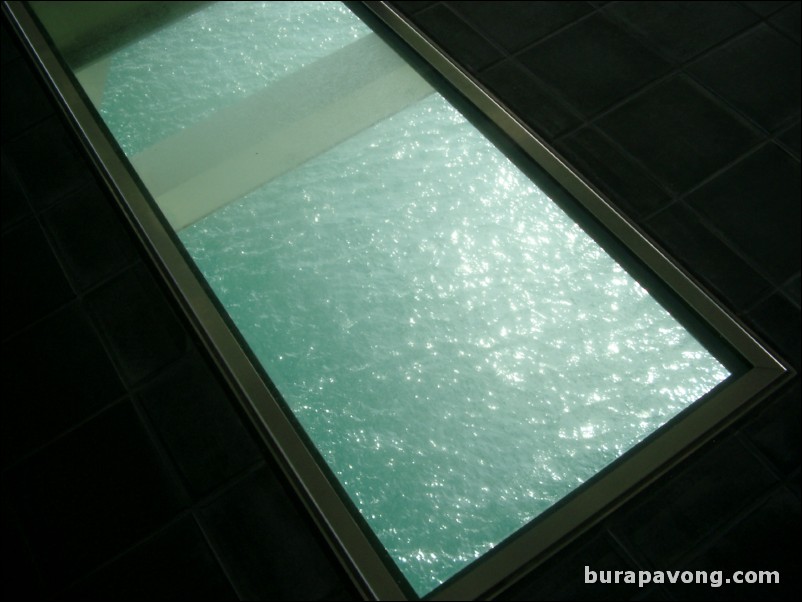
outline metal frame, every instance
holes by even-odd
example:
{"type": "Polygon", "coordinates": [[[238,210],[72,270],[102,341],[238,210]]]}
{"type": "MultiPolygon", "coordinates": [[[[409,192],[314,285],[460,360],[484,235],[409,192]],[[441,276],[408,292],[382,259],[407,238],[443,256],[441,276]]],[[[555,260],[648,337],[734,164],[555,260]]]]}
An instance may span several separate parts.
{"type": "MultiPolygon", "coordinates": [[[[485,114],[570,193],[639,258],[753,367],[732,383],[674,419],[669,429],[664,427],[551,510],[429,595],[433,599],[468,599],[494,595],[620,505],[723,429],[792,375],[792,370],[763,346],[696,283],[539,140],[531,131],[386,2],[368,2],[363,3],[485,114]]],[[[4,8],[97,168],[189,320],[308,509],[364,596],[379,599],[402,599],[415,596],[353,509],[343,497],[280,402],[274,397],[256,365],[177,242],[174,235],[127,162],[96,117],[82,91],[51,46],[25,2],[4,2],[4,8]]]]}

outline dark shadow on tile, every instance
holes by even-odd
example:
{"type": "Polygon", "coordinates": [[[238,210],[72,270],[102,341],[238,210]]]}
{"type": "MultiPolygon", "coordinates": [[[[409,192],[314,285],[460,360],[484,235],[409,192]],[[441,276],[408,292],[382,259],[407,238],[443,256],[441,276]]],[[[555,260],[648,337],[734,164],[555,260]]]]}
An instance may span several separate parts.
{"type": "Polygon", "coordinates": [[[41,85],[31,69],[22,57],[10,62],[4,62],[0,79],[0,95],[2,99],[0,111],[2,122],[0,129],[0,134],[5,141],[15,137],[54,113],[54,108],[41,89],[41,85]]]}
{"type": "Polygon", "coordinates": [[[788,361],[796,370],[800,370],[800,309],[794,305],[779,293],[775,293],[749,312],[747,316],[749,323],[788,361]]]}
{"type": "Polygon", "coordinates": [[[446,3],[480,32],[497,44],[512,53],[516,52],[585,15],[594,9],[584,2],[523,2],[498,0],[494,2],[454,1],[446,3]]]}
{"type": "Polygon", "coordinates": [[[6,158],[5,153],[2,153],[2,195],[0,199],[2,226],[3,231],[16,224],[26,217],[31,216],[31,210],[24,193],[6,158]]]}
{"type": "Polygon", "coordinates": [[[687,71],[699,82],[739,111],[770,132],[785,125],[800,114],[800,47],[766,25],[760,25],[745,35],[708,54],[687,67],[687,71]]]}
{"type": "Polygon", "coordinates": [[[593,128],[586,127],[560,140],[557,144],[557,148],[573,167],[589,182],[595,186],[629,216],[635,218],[652,213],[665,205],[671,199],[668,195],[641,166],[637,165],[629,156],[622,152],[603,135],[593,128]]]}
{"type": "Polygon", "coordinates": [[[684,2],[668,2],[637,1],[633,2],[614,2],[605,9],[605,14],[622,24],[646,43],[666,57],[676,62],[683,62],[710,48],[721,41],[759,20],[755,14],[735,2],[702,1],[684,2]]]}
{"type": "Polygon", "coordinates": [[[770,283],[753,269],[740,257],[703,224],[697,215],[682,203],[678,203],[647,221],[645,226],[651,235],[703,283],[712,289],[730,307],[737,312],[743,311],[756,300],[771,289],[770,283]]]}
{"type": "Polygon", "coordinates": [[[802,418],[801,414],[802,406],[799,378],[796,382],[781,395],[774,395],[776,399],[762,408],[760,412],[743,430],[766,457],[777,467],[781,474],[789,474],[795,470],[799,469],[800,463],[799,451],[802,446],[802,418]]]}
{"type": "Polygon", "coordinates": [[[497,600],[628,600],[638,593],[637,585],[630,585],[622,583],[601,583],[602,578],[606,580],[608,571],[617,571],[636,570],[636,568],[613,547],[609,539],[601,529],[596,529],[592,535],[586,536],[551,558],[498,597],[497,600]]]}
{"type": "Polygon", "coordinates": [[[773,26],[793,39],[799,44],[802,40],[801,25],[801,18],[800,7],[802,7],[802,3],[798,2],[792,2],[789,6],[772,16],[769,21],[773,26]]]}
{"type": "Polygon", "coordinates": [[[155,537],[123,555],[57,598],[67,600],[238,600],[237,596],[209,548],[200,530],[191,515],[187,515],[155,537]]]}
{"type": "Polygon", "coordinates": [[[262,454],[249,431],[244,426],[233,406],[236,402],[217,380],[212,370],[193,348],[187,355],[141,391],[141,400],[153,424],[193,492],[197,495],[205,493],[262,459],[262,454]]]}
{"type": "Polygon", "coordinates": [[[775,283],[780,284],[800,271],[800,193],[800,163],[776,145],[769,144],[733,166],[688,196],[687,203],[699,212],[746,256],[757,262],[775,283]]]}
{"type": "Polygon", "coordinates": [[[124,390],[112,365],[79,304],[73,303],[32,327],[5,341],[2,348],[2,410],[3,458],[4,464],[49,441],[57,435],[80,422],[124,394],[124,390]]]}
{"type": "MultiPolygon", "coordinates": [[[[724,580],[721,587],[715,588],[709,585],[683,584],[668,586],[670,593],[678,600],[797,600],[800,589],[800,573],[798,569],[800,556],[800,509],[799,500],[786,490],[781,489],[772,495],[759,507],[730,529],[710,547],[686,566],[678,567],[685,570],[714,572],[722,571],[721,575],[724,580]],[[767,584],[727,583],[726,579],[734,579],[736,571],[777,571],[778,583],[767,584]]],[[[741,575],[742,580],[749,575],[741,575]]]]}
{"type": "Polygon", "coordinates": [[[611,524],[624,543],[649,561],[654,569],[664,569],[689,551],[777,481],[768,470],[737,437],[731,436],[708,447],[688,460],[668,478],[664,479],[644,492],[615,515],[611,524]]]}
{"type": "Polygon", "coordinates": [[[505,60],[482,73],[482,81],[501,101],[515,111],[518,116],[537,133],[551,139],[580,123],[580,118],[563,102],[554,98],[528,71],[512,60],[505,60]]]}
{"type": "Polygon", "coordinates": [[[121,269],[136,258],[137,254],[131,235],[122,224],[109,199],[93,181],[71,194],[42,215],[43,222],[72,281],[79,290],[85,290],[121,269]]]}
{"type": "Polygon", "coordinates": [[[502,53],[444,5],[436,5],[425,11],[415,15],[416,23],[464,67],[473,72],[479,71],[503,57],[502,53]]]}
{"type": "Polygon", "coordinates": [[[598,121],[599,127],[635,157],[672,191],[678,193],[684,192],[755,145],[760,139],[756,132],[744,124],[727,109],[708,95],[696,84],[683,76],[676,76],[662,83],[618,108],[598,121]]]}
{"type": "Polygon", "coordinates": [[[200,511],[199,519],[217,555],[240,595],[245,599],[292,599],[318,600],[325,599],[333,592],[342,590],[345,576],[330,554],[324,553],[321,542],[308,519],[300,514],[293,499],[266,467],[250,475],[225,494],[200,511]]]}
{"type": "Polygon", "coordinates": [[[5,148],[6,154],[13,162],[23,187],[33,208],[38,211],[82,186],[91,180],[89,168],[82,154],[68,134],[64,126],[57,117],[53,116],[29,129],[5,148]]]}
{"type": "Polygon", "coordinates": [[[187,342],[185,332],[164,296],[145,267],[139,264],[95,290],[86,297],[86,303],[107,338],[123,374],[128,382],[136,383],[179,358],[183,353],[187,342]]]}
{"type": "Polygon", "coordinates": [[[800,146],[802,146],[800,132],[800,122],[796,123],[777,136],[777,141],[781,143],[786,148],[799,160],[801,155],[800,146]]]}
{"type": "Polygon", "coordinates": [[[39,226],[34,220],[28,220],[16,227],[8,230],[2,234],[2,279],[3,303],[2,336],[5,337],[49,313],[74,298],[74,294],[39,226]]]}
{"type": "Polygon", "coordinates": [[[595,15],[560,32],[519,55],[520,62],[558,92],[586,117],[626,97],[630,93],[667,71],[668,64],[638,41],[600,15],[595,15]]]}
{"type": "Polygon", "coordinates": [[[57,591],[166,523],[182,507],[181,496],[129,401],[116,405],[16,466],[8,475],[7,482],[14,505],[51,591],[57,591]]]}

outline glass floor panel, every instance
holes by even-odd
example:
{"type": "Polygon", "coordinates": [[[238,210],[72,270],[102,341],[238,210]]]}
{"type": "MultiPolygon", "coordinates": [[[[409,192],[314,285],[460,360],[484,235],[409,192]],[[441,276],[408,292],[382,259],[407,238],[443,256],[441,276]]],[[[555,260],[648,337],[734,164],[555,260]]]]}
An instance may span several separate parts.
{"type": "MultiPolygon", "coordinates": [[[[165,21],[148,34],[110,50],[108,41],[61,49],[90,100],[264,373],[267,380],[367,528],[415,594],[424,597],[549,510],[699,400],[745,372],[747,364],[726,346],[707,344],[716,337],[650,294],[654,280],[636,280],[630,273],[631,257],[576,221],[577,210],[554,183],[530,179],[531,171],[492,142],[480,120],[455,108],[457,96],[423,76],[344,5],[332,2],[268,2],[264,3],[212,3],[165,21]]],[[[37,7],[47,27],[49,7],[37,7]]]]}

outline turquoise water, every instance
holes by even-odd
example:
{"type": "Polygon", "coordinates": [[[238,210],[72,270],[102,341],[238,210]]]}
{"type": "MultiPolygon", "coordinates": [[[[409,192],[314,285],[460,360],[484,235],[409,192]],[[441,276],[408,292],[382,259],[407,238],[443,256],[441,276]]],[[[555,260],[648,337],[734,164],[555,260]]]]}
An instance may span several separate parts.
{"type": "Polygon", "coordinates": [[[433,96],[333,149],[181,232],[181,239],[295,413],[360,510],[420,594],[430,590],[545,510],[725,378],[727,372],[601,249],[439,97],[433,96]]]}
{"type": "MultiPolygon", "coordinates": [[[[350,138],[178,233],[180,238],[288,404],[357,507],[418,593],[425,594],[526,524],[726,378],[728,372],[636,282],[439,95],[434,94],[350,138]]],[[[293,66],[287,58],[240,84],[238,75],[227,74],[237,85],[213,93],[221,74],[196,58],[191,31],[177,42],[167,29],[144,46],[151,49],[171,44],[173,61],[188,61],[170,86],[187,87],[149,105],[133,73],[153,73],[151,50],[130,48],[115,57],[115,75],[109,79],[102,111],[130,155],[265,84],[363,35],[365,28],[334,2],[312,7],[306,17],[292,13],[297,27],[278,47],[314,46],[293,66]]],[[[202,31],[214,28],[230,56],[250,56],[253,40],[227,11],[243,11],[226,3],[193,16],[202,31]]],[[[281,20],[259,14],[247,18],[262,29],[281,20]]],[[[268,3],[267,11],[303,3],[268,3]]]]}
{"type": "Polygon", "coordinates": [[[225,2],[215,3],[116,53],[112,57],[100,113],[125,153],[131,157],[158,141],[268,86],[279,79],[319,59],[368,34],[370,30],[339,2],[225,2]]]}

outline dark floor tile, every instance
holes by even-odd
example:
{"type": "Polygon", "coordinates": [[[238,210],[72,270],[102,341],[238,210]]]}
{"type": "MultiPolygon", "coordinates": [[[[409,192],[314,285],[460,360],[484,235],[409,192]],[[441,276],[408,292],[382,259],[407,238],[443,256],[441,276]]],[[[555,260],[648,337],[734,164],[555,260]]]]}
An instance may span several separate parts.
{"type": "Polygon", "coordinates": [[[609,5],[604,13],[624,25],[646,43],[666,57],[677,62],[683,62],[710,48],[719,42],[754,23],[759,19],[753,12],[734,2],[702,1],[668,2],[637,1],[633,2],[616,2],[609,5]]]}
{"type": "Polygon", "coordinates": [[[435,1],[422,0],[414,1],[406,1],[403,0],[399,1],[393,1],[389,3],[406,14],[413,14],[435,4],[435,1]]]}
{"type": "Polygon", "coordinates": [[[320,541],[312,535],[312,525],[298,513],[297,505],[266,467],[252,474],[200,512],[200,522],[224,568],[243,599],[294,599],[319,600],[342,588],[343,575],[330,556],[323,551],[320,541]]]}
{"type": "Polygon", "coordinates": [[[112,200],[93,182],[71,194],[42,215],[43,222],[72,281],[79,290],[84,290],[116,272],[135,259],[137,255],[131,235],[121,222],[121,218],[110,204],[112,200]]]}
{"type": "Polygon", "coordinates": [[[761,16],[766,16],[778,11],[780,9],[789,4],[789,2],[785,1],[754,0],[744,0],[742,3],[761,16]]]}
{"type": "Polygon", "coordinates": [[[768,457],[781,473],[788,474],[800,467],[799,451],[802,446],[802,423],[801,419],[802,402],[799,379],[774,401],[768,404],[743,430],[764,455],[768,457]]]}
{"type": "Polygon", "coordinates": [[[49,313],[73,298],[74,294],[39,226],[34,220],[29,220],[2,234],[2,279],[3,303],[2,336],[7,336],[49,313]]]}
{"type": "Polygon", "coordinates": [[[682,75],[664,82],[618,108],[597,122],[601,129],[620,144],[643,164],[671,190],[677,193],[684,192],[755,145],[760,139],[756,132],[742,123],[728,110],[710,97],[693,82],[682,75]]]}
{"type": "Polygon", "coordinates": [[[801,294],[800,285],[800,276],[796,276],[784,287],[784,291],[789,298],[798,306],[800,305],[800,298],[801,294]]]}
{"type": "Polygon", "coordinates": [[[687,584],[668,586],[670,593],[678,600],[797,600],[800,589],[800,574],[798,569],[800,557],[800,509],[799,500],[786,490],[780,489],[758,508],[730,529],[708,549],[682,569],[695,571],[722,571],[723,583],[721,587],[715,588],[709,585],[687,584]],[[726,579],[734,579],[736,571],[777,571],[778,583],[769,584],[727,583],[726,579]]]}
{"type": "Polygon", "coordinates": [[[773,26],[793,39],[798,43],[802,40],[800,7],[802,7],[802,3],[798,2],[793,2],[789,6],[772,16],[769,21],[773,26]]]}
{"type": "Polygon", "coordinates": [[[800,148],[801,144],[800,127],[800,122],[796,123],[777,136],[777,141],[780,143],[799,159],[801,154],[800,148]]]}
{"type": "Polygon", "coordinates": [[[7,483],[15,508],[51,591],[55,591],[84,575],[100,563],[121,552],[168,521],[182,506],[181,497],[129,401],[116,405],[16,466],[9,474],[7,483]]]}
{"type": "Polygon", "coordinates": [[[44,594],[40,585],[42,580],[16,515],[5,494],[3,496],[2,514],[0,514],[0,543],[2,543],[2,595],[5,600],[43,600],[44,594]]]}
{"type": "Polygon", "coordinates": [[[483,34],[500,46],[511,52],[515,52],[589,13],[594,9],[585,2],[525,2],[497,0],[493,2],[457,1],[447,2],[450,7],[483,34]]]}
{"type": "Polygon", "coordinates": [[[31,210],[24,193],[21,188],[15,174],[11,169],[6,159],[5,153],[2,153],[2,196],[0,196],[0,217],[3,231],[16,224],[23,219],[31,215],[31,210]]]}
{"type": "Polygon", "coordinates": [[[775,478],[761,462],[757,460],[737,437],[730,436],[689,459],[681,469],[641,494],[613,517],[613,527],[625,543],[645,558],[658,570],[672,565],[673,561],[687,552],[776,482],[775,478]]]}
{"type": "Polygon", "coordinates": [[[40,210],[90,181],[90,172],[81,152],[76,146],[59,119],[54,116],[29,129],[6,147],[7,156],[11,159],[16,169],[23,187],[33,208],[40,210]]]}
{"type": "Polygon", "coordinates": [[[0,46],[2,61],[3,66],[21,56],[14,38],[14,34],[9,30],[5,19],[2,20],[2,30],[0,40],[1,46],[0,46]]]}
{"type": "Polygon", "coordinates": [[[140,264],[126,271],[87,296],[86,302],[101,328],[127,381],[134,384],[182,356],[186,345],[186,334],[163,294],[148,271],[140,264]]]}
{"type": "Polygon", "coordinates": [[[85,419],[122,395],[124,390],[114,369],[81,307],[76,303],[71,304],[32,327],[23,331],[4,342],[2,349],[2,403],[2,446],[4,463],[12,461],[21,455],[49,441],[55,436],[85,419]]]}
{"type": "Polygon", "coordinates": [[[635,39],[600,15],[595,15],[564,30],[519,55],[520,61],[537,76],[552,87],[586,117],[624,98],[628,94],[662,74],[668,67],[667,63],[635,39]]]}
{"type": "Polygon", "coordinates": [[[800,115],[800,47],[766,25],[760,25],[744,35],[703,57],[688,67],[687,71],[699,82],[743,114],[769,131],[774,131],[800,115]]]}
{"type": "Polygon", "coordinates": [[[800,309],[787,300],[783,295],[776,293],[761,303],[748,313],[749,323],[796,369],[800,370],[800,309]]]}
{"type": "Polygon", "coordinates": [[[793,475],[786,481],[786,485],[789,491],[798,499],[802,498],[802,474],[798,471],[793,475]]]}
{"type": "Polygon", "coordinates": [[[425,11],[415,15],[415,22],[452,56],[459,63],[464,67],[473,72],[479,71],[502,58],[503,54],[472,28],[458,17],[444,5],[437,5],[425,11]]]}
{"type": "Polygon", "coordinates": [[[606,577],[606,571],[620,571],[633,570],[637,569],[614,548],[605,534],[597,529],[595,535],[583,538],[551,558],[496,599],[503,600],[628,600],[638,593],[638,586],[621,583],[601,583],[601,579],[606,577]],[[586,575],[586,567],[591,572],[586,575]]]}
{"type": "Polygon", "coordinates": [[[800,271],[800,188],[800,163],[776,145],[770,144],[736,164],[688,196],[687,203],[699,212],[746,256],[751,257],[777,284],[782,283],[800,271]]]}
{"type": "Polygon", "coordinates": [[[560,140],[557,144],[557,149],[582,176],[609,198],[621,209],[631,217],[638,217],[649,214],[664,206],[671,199],[668,195],[641,166],[637,165],[628,155],[622,152],[607,138],[592,127],[586,127],[560,140]]]}
{"type": "Polygon", "coordinates": [[[142,402],[154,426],[195,495],[205,493],[261,459],[262,454],[232,405],[235,401],[219,384],[211,369],[195,351],[191,350],[184,359],[163,374],[141,392],[142,402]]]}
{"type": "Polygon", "coordinates": [[[512,60],[505,60],[482,73],[482,82],[520,117],[528,125],[536,132],[550,139],[579,124],[581,119],[564,103],[556,99],[537,82],[528,71],[512,60]]]}
{"type": "Polygon", "coordinates": [[[237,596],[208,546],[200,530],[191,515],[187,515],[155,537],[132,550],[58,597],[67,600],[236,600],[237,596]]]}
{"type": "Polygon", "coordinates": [[[0,130],[3,140],[8,140],[22,133],[27,129],[53,114],[54,110],[52,105],[43,92],[41,86],[34,73],[23,58],[18,59],[4,64],[0,76],[0,96],[3,100],[0,104],[0,114],[2,118],[2,125],[0,130]]]}
{"type": "Polygon", "coordinates": [[[660,213],[646,222],[646,227],[651,235],[676,258],[730,307],[736,311],[744,309],[770,290],[771,284],[747,264],[745,260],[734,252],[703,224],[695,213],[680,203],[660,213]]]}

